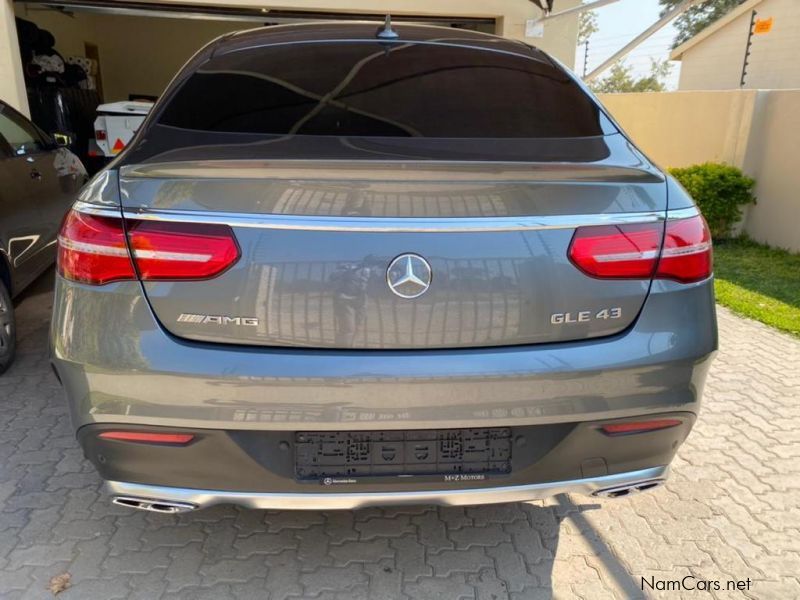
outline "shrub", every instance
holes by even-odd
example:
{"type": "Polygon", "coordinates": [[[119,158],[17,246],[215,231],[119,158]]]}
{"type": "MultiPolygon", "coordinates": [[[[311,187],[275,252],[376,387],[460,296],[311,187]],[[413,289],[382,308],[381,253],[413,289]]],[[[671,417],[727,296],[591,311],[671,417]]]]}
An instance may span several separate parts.
{"type": "Polygon", "coordinates": [[[740,220],[742,214],[741,207],[756,202],[752,192],[755,184],[755,180],[743,174],[741,170],[729,165],[709,162],[682,168],[673,168],[668,171],[678,180],[697,203],[710,228],[713,237],[720,239],[729,237],[733,225],[740,220]]]}

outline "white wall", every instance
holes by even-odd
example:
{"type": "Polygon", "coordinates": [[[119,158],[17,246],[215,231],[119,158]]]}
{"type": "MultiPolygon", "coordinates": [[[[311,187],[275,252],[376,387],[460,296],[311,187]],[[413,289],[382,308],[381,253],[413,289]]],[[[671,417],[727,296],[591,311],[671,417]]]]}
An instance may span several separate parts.
{"type": "MultiPolygon", "coordinates": [[[[800,88],[800,0],[765,0],[756,6],[757,18],[774,18],[774,24],[771,33],[754,35],[744,89],[775,89],[800,88]]],[[[700,90],[739,89],[743,62],[751,16],[749,10],[736,19],[686,51],[682,56],[679,90],[700,90]]]]}
{"type": "Polygon", "coordinates": [[[794,90],[741,90],[601,95],[601,100],[639,147],[663,168],[680,167],[703,162],[722,162],[736,166],[757,180],[755,192],[758,202],[747,209],[743,225],[745,231],[756,240],[775,246],[800,251],[800,122],[800,89],[794,90]]]}
{"type": "Polygon", "coordinates": [[[601,94],[600,99],[642,150],[663,168],[680,167],[707,161],[720,162],[741,166],[745,157],[757,95],[756,91],[735,92],[720,91],[649,93],[601,94]]]}
{"type": "Polygon", "coordinates": [[[745,226],[747,231],[754,239],[800,252],[800,90],[774,90],[767,92],[761,92],[752,133],[752,140],[745,163],[745,170],[754,174],[757,180],[756,193],[758,203],[749,210],[745,226]]]}
{"type": "Polygon", "coordinates": [[[0,99],[6,102],[24,114],[29,115],[29,109],[20,62],[19,46],[14,19],[14,10],[11,0],[0,0],[0,99]]]}

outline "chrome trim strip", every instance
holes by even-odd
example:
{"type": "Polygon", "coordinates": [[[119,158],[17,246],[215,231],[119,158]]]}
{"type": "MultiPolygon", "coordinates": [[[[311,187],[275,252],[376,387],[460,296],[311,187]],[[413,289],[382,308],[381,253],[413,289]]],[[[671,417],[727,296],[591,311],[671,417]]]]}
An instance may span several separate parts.
{"type": "Polygon", "coordinates": [[[91,254],[101,256],[128,257],[128,250],[124,247],[115,247],[78,241],[59,235],[57,239],[61,247],[86,254],[91,254]]]}
{"type": "Polygon", "coordinates": [[[259,493],[235,492],[168,487],[113,481],[107,481],[105,485],[107,492],[113,496],[122,496],[154,501],[188,503],[203,509],[218,504],[232,504],[254,509],[313,510],[356,509],[371,506],[433,504],[445,506],[472,505],[537,500],[564,493],[577,493],[590,495],[604,489],[665,478],[670,470],[667,465],[631,472],[590,478],[514,486],[468,489],[448,489],[425,491],[359,492],[259,493]]]}
{"type": "MultiPolygon", "coordinates": [[[[180,211],[160,209],[124,209],[123,214],[128,219],[224,224],[229,226],[285,230],[375,232],[487,232],[545,230],[550,229],[573,229],[580,226],[654,222],[663,221],[665,213],[661,211],[628,213],[503,217],[412,218],[400,217],[377,218],[373,217],[342,217],[216,212],[208,211],[180,211]]],[[[117,211],[78,201],[75,206],[76,210],[100,216],[120,216],[117,211]]]]}
{"type": "Polygon", "coordinates": [[[99,216],[114,217],[119,218],[122,214],[121,208],[117,205],[117,206],[102,205],[78,200],[72,205],[72,210],[87,214],[99,216]]]}
{"type": "Polygon", "coordinates": [[[675,248],[664,248],[662,251],[662,257],[667,257],[686,256],[694,254],[698,254],[706,252],[712,248],[712,243],[709,241],[705,242],[700,242],[690,246],[675,248]]]}
{"type": "Polygon", "coordinates": [[[648,250],[650,251],[633,252],[610,254],[595,255],[594,260],[598,262],[605,263],[625,261],[650,260],[657,258],[658,254],[658,250],[648,250]]]}
{"type": "Polygon", "coordinates": [[[701,214],[699,210],[696,206],[682,209],[676,209],[667,211],[667,220],[678,220],[697,216],[701,214]]]}
{"type": "Polygon", "coordinates": [[[383,218],[365,217],[357,218],[296,215],[252,215],[195,211],[179,212],[155,210],[139,211],[124,210],[124,217],[132,219],[178,221],[225,224],[236,227],[248,227],[285,230],[344,232],[417,232],[421,233],[442,232],[485,232],[524,231],[554,229],[573,229],[579,226],[652,222],[663,220],[665,213],[630,213],[557,216],[432,218],[396,217],[383,218]]]}
{"type": "MultiPolygon", "coordinates": [[[[583,226],[658,222],[667,219],[684,219],[700,213],[693,207],[669,212],[660,211],[574,215],[559,215],[504,217],[447,217],[431,218],[409,217],[349,217],[242,213],[216,211],[178,210],[143,208],[137,209],[127,208],[121,213],[128,219],[219,224],[241,227],[286,230],[353,232],[418,232],[422,233],[439,232],[482,232],[527,231],[557,229],[573,229],[583,226]]],[[[80,201],[74,204],[74,210],[100,216],[120,217],[120,211],[80,201]]]]}

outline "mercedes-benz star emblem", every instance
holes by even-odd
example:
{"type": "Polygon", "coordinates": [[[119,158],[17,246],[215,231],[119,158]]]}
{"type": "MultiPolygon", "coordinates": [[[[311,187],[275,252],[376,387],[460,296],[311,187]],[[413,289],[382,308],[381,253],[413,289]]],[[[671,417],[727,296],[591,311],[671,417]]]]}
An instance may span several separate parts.
{"type": "Polygon", "coordinates": [[[430,264],[421,256],[414,254],[402,254],[392,261],[387,270],[387,283],[392,292],[398,296],[409,299],[418,297],[425,293],[430,286],[432,278],[432,272],[430,264]]]}

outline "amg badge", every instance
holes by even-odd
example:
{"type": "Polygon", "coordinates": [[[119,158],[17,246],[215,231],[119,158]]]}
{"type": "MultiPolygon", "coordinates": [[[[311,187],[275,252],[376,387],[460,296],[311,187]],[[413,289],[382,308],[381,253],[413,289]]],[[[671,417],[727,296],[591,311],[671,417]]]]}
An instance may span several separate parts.
{"type": "Polygon", "coordinates": [[[258,326],[260,319],[253,317],[248,317],[221,315],[214,315],[192,314],[183,313],[178,316],[177,321],[183,323],[221,325],[258,326]]]}

